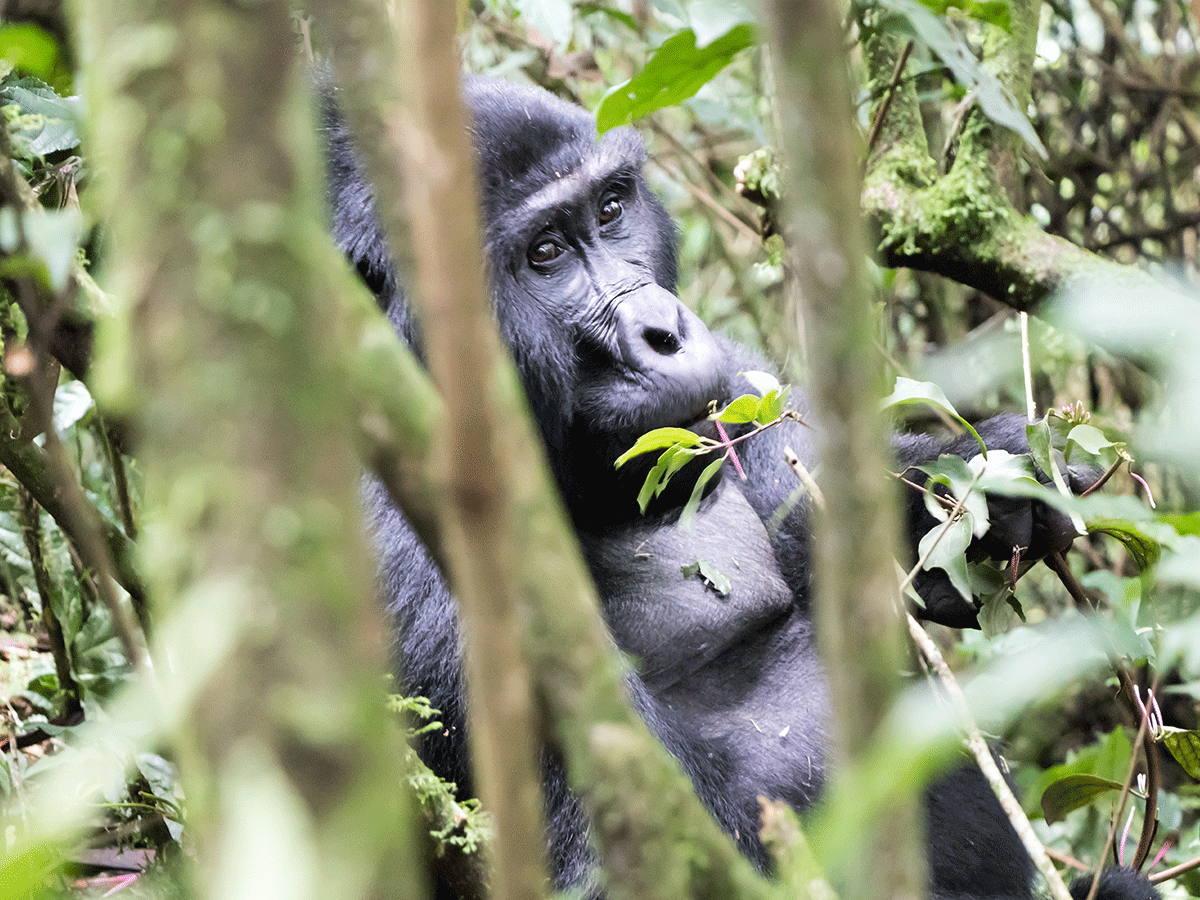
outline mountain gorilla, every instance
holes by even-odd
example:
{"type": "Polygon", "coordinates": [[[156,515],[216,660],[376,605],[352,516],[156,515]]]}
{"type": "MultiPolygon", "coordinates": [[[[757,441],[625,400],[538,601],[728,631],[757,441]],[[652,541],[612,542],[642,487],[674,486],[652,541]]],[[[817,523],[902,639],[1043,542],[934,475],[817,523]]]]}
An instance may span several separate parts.
{"type": "MultiPolygon", "coordinates": [[[[810,432],[790,422],[747,443],[740,456],[747,480],[728,474],[710,488],[689,531],[677,525],[679,508],[691,490],[684,477],[643,516],[635,502],[647,465],[614,469],[614,460],[648,429],[669,425],[702,428],[710,404],[751,390],[739,372],[764,366],[742,347],[711,333],[676,297],[675,227],[640,175],[646,152],[633,129],[615,129],[598,142],[592,117],[539,89],[471,79],[464,89],[479,166],[488,265],[499,327],[518,367],[617,644],[637,667],[627,678],[634,702],[652,730],[685,767],[702,801],[748,857],[764,868],[769,861],[758,835],[760,794],[805,809],[823,788],[828,702],[810,617],[809,548],[806,508],[799,504],[777,527],[767,528],[797,484],[781,453],[785,444],[810,457],[810,432]],[[727,597],[680,570],[700,558],[735,577],[727,597]]],[[[454,599],[423,545],[378,483],[368,479],[365,498],[381,564],[381,583],[396,619],[404,690],[429,697],[446,727],[422,740],[421,754],[434,771],[471,795],[462,676],[454,599]]],[[[938,782],[927,794],[930,869],[935,896],[1030,898],[1031,862],[978,770],[966,765],[938,782]]],[[[333,232],[405,340],[420,351],[419,337],[373,212],[371,189],[360,173],[345,129],[328,97],[326,119],[333,232]]],[[[548,752],[546,798],[550,849],[556,884],[594,890],[595,869],[585,817],[548,752]]],[[[1006,556],[1019,543],[1028,560],[1070,545],[1071,527],[1045,509],[1027,503],[1005,518],[1007,532],[992,536],[1006,556]]],[[[928,574],[921,583],[928,617],[958,625],[974,623],[975,610],[942,581],[928,574]]],[[[926,438],[899,437],[894,450],[902,468],[951,452],[972,456],[973,441],[941,446],[926,438]]],[[[978,429],[991,447],[1026,452],[1021,419],[993,418],[978,429]]],[[[914,527],[925,513],[917,500],[910,502],[914,527]]]]}

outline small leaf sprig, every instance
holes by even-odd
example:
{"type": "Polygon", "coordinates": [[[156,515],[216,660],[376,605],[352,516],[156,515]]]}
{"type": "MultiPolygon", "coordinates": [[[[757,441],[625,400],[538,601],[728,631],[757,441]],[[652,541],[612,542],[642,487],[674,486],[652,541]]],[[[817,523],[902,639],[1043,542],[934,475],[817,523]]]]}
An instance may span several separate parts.
{"type": "Polygon", "coordinates": [[[791,385],[781,385],[774,376],[758,370],[740,373],[758,394],[742,394],[720,409],[713,407],[707,419],[715,424],[719,439],[710,438],[681,427],[667,427],[654,429],[642,435],[614,464],[618,469],[636,457],[659,450],[658,460],[647,475],[638,496],[639,509],[644,513],[653,499],[661,495],[674,475],[695,458],[719,453],[702,471],[681,514],[681,524],[687,528],[693,519],[705,489],[727,458],[742,477],[746,477],[735,449],[736,445],[788,419],[801,422],[799,414],[785,405],[791,385]],[[753,425],[749,431],[730,438],[725,425],[753,425]]]}

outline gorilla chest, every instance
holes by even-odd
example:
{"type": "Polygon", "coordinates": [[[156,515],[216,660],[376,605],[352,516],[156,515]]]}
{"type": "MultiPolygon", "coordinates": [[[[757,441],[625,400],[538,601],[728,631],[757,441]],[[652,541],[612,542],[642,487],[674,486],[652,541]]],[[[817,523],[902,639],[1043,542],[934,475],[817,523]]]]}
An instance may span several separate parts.
{"type": "Polygon", "coordinates": [[[619,531],[581,537],[600,594],[604,615],[619,648],[630,656],[651,693],[659,693],[700,670],[724,653],[759,634],[795,608],[791,593],[781,576],[766,530],[737,487],[721,484],[703,504],[692,527],[686,530],[675,523],[640,522],[619,531]]]}

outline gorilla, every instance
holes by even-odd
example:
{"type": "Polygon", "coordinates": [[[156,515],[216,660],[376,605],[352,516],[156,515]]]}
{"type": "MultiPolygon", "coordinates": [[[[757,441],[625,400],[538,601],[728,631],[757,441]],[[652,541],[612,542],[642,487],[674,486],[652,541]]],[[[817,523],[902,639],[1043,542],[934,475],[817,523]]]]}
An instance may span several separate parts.
{"type": "MultiPolygon", "coordinates": [[[[597,141],[595,121],[583,110],[539,89],[473,78],[464,86],[478,166],[488,268],[498,326],[517,366],[616,643],[634,665],[627,682],[636,709],[689,775],[700,798],[746,856],[765,870],[770,864],[758,835],[760,794],[805,810],[822,791],[829,707],[810,611],[810,556],[806,505],[787,506],[797,483],[781,452],[786,443],[804,459],[812,458],[811,432],[790,422],[745,443],[740,459],[746,478],[728,472],[711,483],[690,528],[679,527],[679,509],[691,493],[687,467],[643,515],[635,501],[650,461],[615,468],[614,461],[646,431],[663,425],[704,428],[709,405],[752,390],[740,373],[765,366],[746,349],[713,333],[676,298],[676,227],[641,175],[646,150],[633,129],[616,129],[597,141]],[[735,577],[727,596],[680,570],[700,558],[735,577]]],[[[421,739],[420,755],[435,772],[470,797],[472,782],[467,750],[465,697],[454,598],[427,550],[379,483],[367,477],[364,501],[379,560],[381,588],[395,618],[403,690],[428,697],[446,727],[421,739]]],[[[926,796],[931,893],[937,897],[1030,898],[1033,866],[978,769],[964,765],[934,784],[926,796]]],[[[372,196],[328,89],[324,108],[332,234],[379,300],[401,338],[421,354],[421,339],[373,211],[372,196]]],[[[599,891],[586,818],[551,748],[544,763],[548,842],[555,883],[594,896],[599,891]]],[[[986,537],[1006,559],[1018,544],[1030,560],[1070,545],[1071,527],[1043,506],[1016,503],[986,537]]],[[[918,584],[928,618],[960,626],[975,624],[976,608],[935,575],[925,572],[918,584]]],[[[978,450],[972,440],[942,445],[924,436],[899,436],[893,449],[901,470],[951,452],[967,457],[978,450]]],[[[1025,453],[1023,420],[1011,415],[990,420],[978,427],[988,446],[1025,453]]],[[[1154,897],[1153,888],[1133,873],[1119,872],[1105,880],[1109,895],[1154,897]]],[[[915,540],[932,524],[918,496],[907,501],[915,540]]]]}

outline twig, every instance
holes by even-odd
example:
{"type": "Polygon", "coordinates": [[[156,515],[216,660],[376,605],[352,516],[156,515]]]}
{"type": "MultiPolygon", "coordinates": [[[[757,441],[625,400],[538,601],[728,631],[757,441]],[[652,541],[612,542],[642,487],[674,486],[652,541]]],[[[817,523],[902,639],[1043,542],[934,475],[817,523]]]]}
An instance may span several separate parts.
{"type": "Polygon", "coordinates": [[[825,500],[820,488],[810,473],[790,446],[784,446],[784,458],[811,496],[815,505],[820,509],[825,509],[825,500]]]}
{"type": "Polygon", "coordinates": [[[1148,880],[1153,884],[1159,884],[1165,881],[1170,880],[1195,869],[1200,868],[1200,857],[1196,857],[1186,862],[1154,874],[1148,876],[1148,880]]]}
{"type": "Polygon", "coordinates": [[[1044,562],[1057,576],[1072,598],[1077,608],[1084,611],[1093,611],[1094,607],[1088,599],[1085,591],[1073,574],[1061,552],[1055,551],[1045,557],[1044,562]]]}
{"type": "MultiPolygon", "coordinates": [[[[1160,773],[1155,745],[1156,741],[1156,729],[1153,725],[1151,713],[1142,702],[1137,687],[1124,667],[1118,667],[1118,675],[1123,685],[1133,698],[1145,725],[1144,733],[1141,745],[1146,763],[1146,795],[1142,828],[1138,845],[1131,866],[1136,871],[1140,871],[1149,855],[1157,826],[1156,808],[1160,781],[1160,773]]],[[[1153,689],[1149,693],[1150,704],[1155,708],[1153,689]]]]}
{"type": "Polygon", "coordinates": [[[908,60],[914,46],[914,41],[910,40],[902,50],[898,57],[889,83],[885,91],[884,98],[874,117],[868,138],[865,157],[869,157],[877,142],[896,91],[898,87],[908,60]]]}
{"type": "Polygon", "coordinates": [[[905,613],[910,635],[956,706],[963,719],[967,744],[1034,864],[1044,877],[1055,900],[1070,900],[1071,895],[1046,850],[1037,837],[1020,804],[1012,793],[970,712],[965,696],[933,640],[911,613],[905,613]]]}
{"type": "Polygon", "coordinates": [[[137,530],[128,483],[127,472],[123,455],[113,439],[109,424],[102,418],[97,418],[97,427],[112,473],[117,502],[124,532],[132,540],[137,540],[137,530]]]}
{"type": "Polygon", "coordinates": [[[1102,488],[1121,466],[1126,462],[1125,458],[1119,456],[1108,468],[1098,481],[1079,494],[1079,497],[1085,497],[1102,488]]]}
{"type": "MultiPolygon", "coordinates": [[[[1098,865],[1087,895],[1087,900],[1096,900],[1104,867],[1102,863],[1105,855],[1105,848],[1113,846],[1114,839],[1132,786],[1137,765],[1137,757],[1136,753],[1131,756],[1130,763],[1117,802],[1104,843],[1097,854],[1097,858],[1102,862],[1098,865]]],[[[1134,745],[1139,745],[1144,741],[1148,728],[1149,718],[1143,716],[1134,745]]],[[[1119,673],[1124,672],[1121,668],[1117,667],[1119,673]]]]}
{"type": "Polygon", "coordinates": [[[1021,311],[1019,316],[1021,339],[1022,365],[1025,391],[1027,419],[1030,423],[1036,421],[1036,407],[1033,394],[1033,383],[1029,336],[1029,317],[1027,312],[1021,311]]]}

